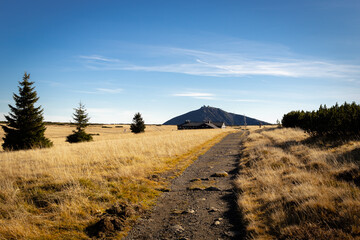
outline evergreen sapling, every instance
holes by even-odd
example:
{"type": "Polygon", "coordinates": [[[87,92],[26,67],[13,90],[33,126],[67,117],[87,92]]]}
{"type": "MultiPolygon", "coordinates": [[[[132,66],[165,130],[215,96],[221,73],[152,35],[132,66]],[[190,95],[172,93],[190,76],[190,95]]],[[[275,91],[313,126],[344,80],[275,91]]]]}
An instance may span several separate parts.
{"type": "Polygon", "coordinates": [[[139,113],[137,113],[134,115],[133,122],[130,127],[130,130],[134,133],[139,133],[144,132],[146,127],[143,119],[142,118],[141,114],[139,113]]]}
{"type": "Polygon", "coordinates": [[[73,143],[87,141],[92,141],[93,139],[91,135],[85,132],[85,128],[89,125],[88,123],[90,119],[87,114],[86,111],[85,107],[80,101],[79,106],[80,107],[73,109],[76,111],[73,115],[73,119],[76,126],[76,130],[73,131],[73,134],[67,136],[66,142],[73,143]]]}
{"type": "Polygon", "coordinates": [[[30,75],[25,72],[19,87],[19,94],[13,94],[13,98],[15,101],[15,106],[9,105],[10,111],[9,115],[5,115],[8,125],[2,127],[5,133],[4,142],[2,145],[5,150],[15,150],[50,147],[54,144],[44,135],[46,129],[43,116],[43,110],[41,106],[35,107],[34,105],[39,99],[36,92],[32,86],[35,83],[29,81],[30,75]]]}

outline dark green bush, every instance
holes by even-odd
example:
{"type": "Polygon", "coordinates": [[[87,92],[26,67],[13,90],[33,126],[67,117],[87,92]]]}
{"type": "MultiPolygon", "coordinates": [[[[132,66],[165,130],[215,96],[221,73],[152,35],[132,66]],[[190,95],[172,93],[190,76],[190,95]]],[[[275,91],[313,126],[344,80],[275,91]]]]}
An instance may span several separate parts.
{"type": "Polygon", "coordinates": [[[72,134],[67,136],[67,137],[66,141],[70,143],[74,143],[88,141],[92,141],[93,139],[91,135],[86,133],[85,131],[76,131],[72,134]]]}

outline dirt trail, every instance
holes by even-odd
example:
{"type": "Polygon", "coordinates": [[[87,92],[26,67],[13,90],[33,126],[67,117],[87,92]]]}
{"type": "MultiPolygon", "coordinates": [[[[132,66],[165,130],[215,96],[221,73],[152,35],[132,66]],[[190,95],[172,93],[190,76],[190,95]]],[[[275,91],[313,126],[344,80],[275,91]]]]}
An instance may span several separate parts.
{"type": "Polygon", "coordinates": [[[241,223],[241,219],[236,208],[236,193],[234,192],[232,182],[235,177],[240,156],[242,142],[245,137],[243,132],[237,132],[227,136],[203,155],[201,156],[178,177],[173,181],[169,192],[165,192],[159,199],[154,209],[138,221],[125,239],[129,240],[134,239],[204,239],[208,240],[215,239],[242,239],[244,229],[241,223]]]}

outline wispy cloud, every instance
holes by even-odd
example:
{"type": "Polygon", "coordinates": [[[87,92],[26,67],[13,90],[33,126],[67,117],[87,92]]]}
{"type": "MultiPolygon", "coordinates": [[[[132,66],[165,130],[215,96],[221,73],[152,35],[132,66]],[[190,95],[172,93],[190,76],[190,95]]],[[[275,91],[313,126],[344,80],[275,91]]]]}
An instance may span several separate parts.
{"type": "Polygon", "coordinates": [[[117,62],[120,60],[108,58],[102,56],[96,55],[91,55],[89,56],[79,56],[80,60],[81,59],[92,61],[110,62],[117,62]]]}
{"type": "Polygon", "coordinates": [[[110,89],[106,88],[95,88],[97,89],[86,91],[88,90],[75,90],[74,92],[80,93],[91,94],[117,94],[122,92],[124,90],[121,88],[110,89]]]}
{"type": "Polygon", "coordinates": [[[259,103],[264,102],[264,100],[254,99],[233,99],[235,100],[231,100],[229,101],[238,102],[253,103],[259,103]]]}
{"type": "Polygon", "coordinates": [[[208,93],[192,92],[186,92],[182,93],[176,93],[171,96],[182,97],[189,97],[199,99],[205,99],[209,100],[214,99],[215,94],[208,93]]]}
{"type": "Polygon", "coordinates": [[[114,94],[119,93],[123,91],[123,89],[119,88],[114,89],[100,88],[96,88],[96,90],[100,93],[107,93],[114,94]]]}
{"type": "Polygon", "coordinates": [[[313,78],[341,78],[345,80],[350,79],[359,79],[360,73],[360,66],[358,65],[340,63],[307,57],[295,57],[291,55],[280,57],[275,55],[271,57],[271,54],[263,55],[259,52],[257,54],[253,53],[239,53],[219,52],[177,48],[163,48],[163,52],[167,52],[172,62],[170,64],[165,55],[162,60],[167,64],[149,65],[125,62],[119,59],[113,59],[101,56],[93,55],[80,57],[85,60],[84,65],[95,70],[120,70],[139,71],[179,73],[193,75],[205,76],[228,77],[255,76],[255,75],[289,77],[294,78],[306,77],[313,78]]]}

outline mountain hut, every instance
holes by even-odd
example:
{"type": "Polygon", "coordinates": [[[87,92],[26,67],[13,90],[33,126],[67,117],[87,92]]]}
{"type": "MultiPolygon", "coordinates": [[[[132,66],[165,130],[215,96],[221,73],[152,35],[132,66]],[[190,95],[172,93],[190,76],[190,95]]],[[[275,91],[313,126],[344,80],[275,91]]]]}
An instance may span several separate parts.
{"type": "Polygon", "coordinates": [[[178,130],[193,129],[213,129],[226,128],[226,126],[224,122],[213,122],[209,121],[201,122],[192,122],[188,120],[185,123],[178,125],[177,124],[178,130]]]}

